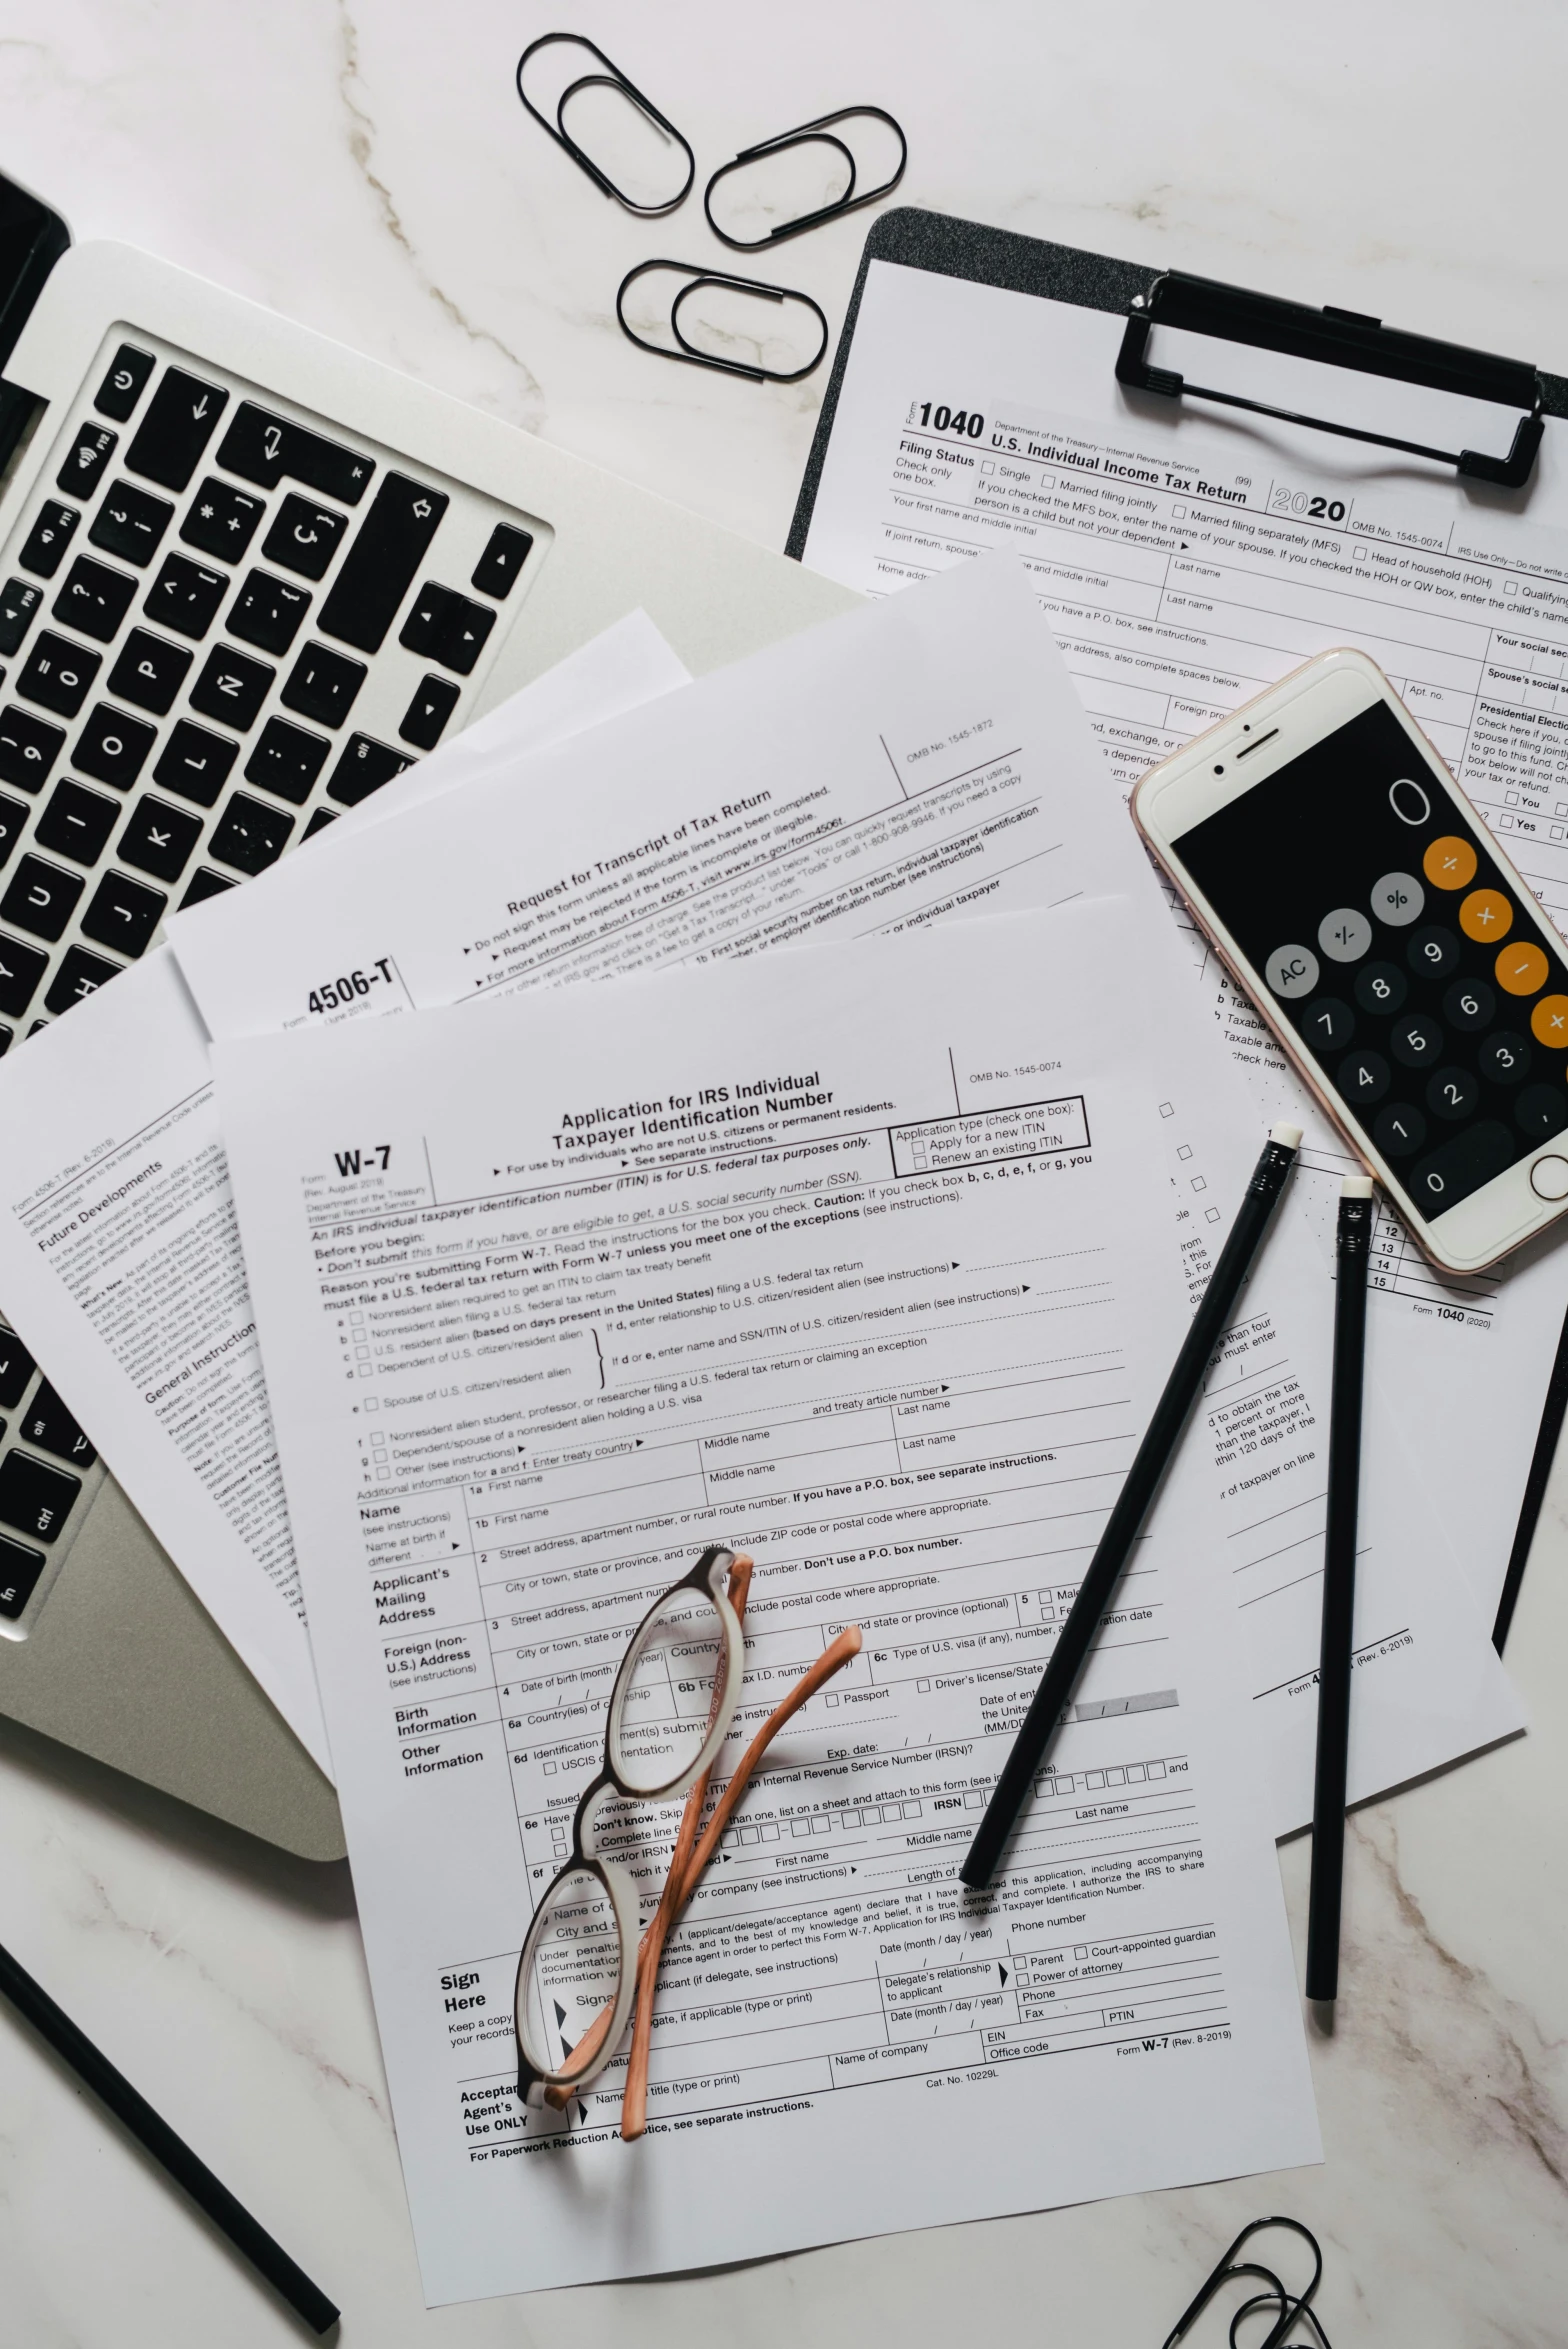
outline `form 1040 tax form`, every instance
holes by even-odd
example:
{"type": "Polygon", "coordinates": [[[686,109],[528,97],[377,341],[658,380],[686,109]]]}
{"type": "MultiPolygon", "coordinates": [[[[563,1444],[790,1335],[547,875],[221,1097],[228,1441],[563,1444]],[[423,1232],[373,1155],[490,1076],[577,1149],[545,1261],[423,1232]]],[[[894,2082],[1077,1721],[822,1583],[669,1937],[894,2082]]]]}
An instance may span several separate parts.
{"type": "MultiPolygon", "coordinates": [[[[995,548],[1023,559],[1103,748],[1106,790],[1126,793],[1142,772],[1313,654],[1352,642],[1378,660],[1555,921],[1568,932],[1568,425],[1551,417],[1529,497],[1476,490],[1443,469],[1289,426],[1124,395],[1114,378],[1121,316],[872,259],[803,550],[806,563],[871,594],[885,594],[995,548]]],[[[1547,1243],[1493,1275],[1452,1280],[1431,1270],[1392,1212],[1379,1212],[1370,1282],[1376,1343],[1424,1481],[1436,1495],[1486,1619],[1497,1609],[1568,1297],[1568,1248],[1547,1243]]],[[[1267,1118],[1290,1115],[1307,1129],[1298,1189],[1310,1195],[1326,1259],[1331,1253],[1336,1178],[1351,1162],[1235,987],[1191,933],[1207,999],[1267,1118]]],[[[1186,336],[1193,375],[1287,404],[1333,410],[1326,379],[1308,400],[1273,355],[1186,336]]],[[[1412,386],[1358,379],[1383,431],[1409,433],[1427,423],[1412,386]]],[[[1496,415],[1468,420],[1496,438],[1496,415]]],[[[1427,435],[1448,445],[1446,414],[1427,435]]]]}

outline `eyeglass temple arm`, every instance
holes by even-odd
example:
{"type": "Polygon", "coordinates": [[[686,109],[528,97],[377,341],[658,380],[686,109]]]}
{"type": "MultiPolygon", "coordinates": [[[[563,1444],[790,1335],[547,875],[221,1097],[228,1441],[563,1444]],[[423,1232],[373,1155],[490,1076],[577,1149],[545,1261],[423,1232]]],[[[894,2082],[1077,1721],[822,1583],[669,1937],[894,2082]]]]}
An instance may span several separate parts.
{"type": "MultiPolygon", "coordinates": [[[[674,1862],[665,1888],[679,1884],[657,1944],[661,1953],[665,1936],[689,1900],[765,1751],[797,1710],[862,1649],[862,1635],[857,1625],[841,1632],[762,1725],[741,1760],[681,1878],[677,1877],[674,1862]]],[[[649,1949],[665,1904],[661,1898],[660,1910],[644,1935],[638,1958],[638,1993],[646,1999],[650,2013],[657,1972],[657,1956],[649,1949]]],[[[602,2010],[571,2057],[574,2064],[589,2046],[596,2049],[612,2015],[609,2006],[602,2010]]],[[[641,2126],[627,2129],[634,2078],[629,2062],[627,2087],[623,2099],[623,2137],[641,2134],[641,2126]]],[[[560,2110],[569,2099],[562,2091],[546,2090],[546,2100],[560,2110]]],[[[645,2095],[645,2068],[641,2086],[645,2095]]]]}
{"type": "MultiPolygon", "coordinates": [[[[659,1906],[638,1947],[634,2017],[634,2047],[645,2004],[649,2015],[644,2031],[651,2031],[651,1995],[658,1959],[674,1913],[672,1888],[680,1883],[696,1835],[711,1778],[711,1767],[702,1773],[688,1793],[659,1906]],[[651,1945],[654,1952],[654,1974],[645,1976],[645,1961],[651,1945]]],[[[734,1558],[727,1575],[727,1596],[736,1615],[743,1624],[754,1561],[743,1555],[734,1558]]],[[[598,2051],[613,2014],[613,2002],[603,2008],[573,2050],[569,2062],[574,2067],[591,2060],[598,2051]]],[[[571,2091],[547,2087],[544,2100],[555,2110],[565,2110],[570,2101],[571,2091]]],[[[710,1707],[710,1729],[721,1701],[723,1686],[716,1686],[710,1707]]]]}
{"type": "MultiPolygon", "coordinates": [[[[646,2094],[655,1994],[664,1945],[681,1907],[681,1888],[699,1828],[712,1774],[711,1765],[692,1787],[686,1801],[660,1900],[639,1947],[634,2002],[633,2028],[622,2107],[620,2134],[626,2142],[641,2136],[646,2124],[646,2094]]],[[[737,1617],[743,1620],[753,1563],[749,1557],[737,1558],[728,1575],[728,1595],[737,1617]]],[[[718,1712],[723,1690],[716,1684],[710,1709],[710,1727],[718,1712]]]]}
{"type": "Polygon", "coordinates": [[[692,1893],[768,1744],[815,1691],[859,1651],[862,1643],[858,1626],[842,1632],[766,1721],[747,1750],[696,1849],[681,1869],[673,1858],[663,1897],[640,1950],[634,2030],[623,2097],[621,2136],[628,2143],[643,2134],[646,2121],[646,2091],[654,2000],[664,1941],[692,1893]]]}

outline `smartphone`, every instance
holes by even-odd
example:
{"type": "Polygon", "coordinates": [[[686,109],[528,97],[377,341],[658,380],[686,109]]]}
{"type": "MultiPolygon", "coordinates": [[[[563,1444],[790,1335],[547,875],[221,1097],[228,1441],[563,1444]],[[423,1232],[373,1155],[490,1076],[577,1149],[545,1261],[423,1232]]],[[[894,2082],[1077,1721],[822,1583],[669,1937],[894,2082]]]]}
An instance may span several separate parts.
{"type": "Polygon", "coordinates": [[[1352,648],[1316,657],[1144,777],[1133,794],[1133,816],[1147,845],[1312,1092],[1398,1208],[1423,1251],[1436,1265],[1458,1273],[1482,1270],[1548,1226],[1568,1209],[1568,950],[1375,662],[1352,648]]]}

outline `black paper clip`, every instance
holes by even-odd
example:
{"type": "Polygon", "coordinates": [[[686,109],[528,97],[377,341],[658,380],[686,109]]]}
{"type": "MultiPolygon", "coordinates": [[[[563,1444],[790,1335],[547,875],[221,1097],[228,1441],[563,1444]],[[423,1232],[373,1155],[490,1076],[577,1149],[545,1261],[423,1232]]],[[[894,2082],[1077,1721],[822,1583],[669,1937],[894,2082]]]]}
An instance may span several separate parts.
{"type": "Polygon", "coordinates": [[[638,347],[655,355],[735,374],[756,381],[791,383],[799,380],[819,366],[827,348],[830,332],[825,313],[811,297],[798,291],[674,260],[656,258],[635,266],[622,280],[616,295],[616,314],[623,333],[638,347]],[[806,364],[791,371],[781,371],[705,354],[685,337],[678,318],[682,304],[703,287],[729,288],[780,303],[795,302],[813,311],[822,331],[819,348],[806,364]],[[689,280],[672,298],[669,316],[670,329],[680,347],[672,350],[648,341],[633,331],[626,318],[623,302],[628,290],[639,277],[658,268],[686,273],[689,280]]]}
{"type": "Polygon", "coordinates": [[[518,95],[526,110],[596,185],[629,212],[644,217],[660,217],[680,207],[695,182],[695,156],[688,141],[669,120],[592,41],[572,32],[552,32],[534,39],[520,57],[515,76],[518,95]],[[642,115],[676,142],[687,158],[687,175],[677,195],[660,204],[640,204],[620,189],[575,141],[565,127],[565,110],[571,99],[585,89],[597,86],[615,87],[642,115]],[[566,41],[587,50],[605,70],[582,75],[571,82],[559,97],[554,125],[532,102],[524,89],[524,72],[529,60],[546,47],[566,41]]]}
{"type": "Polygon", "coordinates": [[[704,211],[715,236],[737,251],[753,251],[794,236],[880,199],[897,187],[907,166],[907,141],[899,123],[887,111],[876,106],[858,105],[838,110],[746,149],[712,175],[704,191],[704,211]],[[738,170],[793,148],[815,142],[837,149],[849,168],[849,182],[843,194],[833,202],[771,229],[760,239],[744,241],[725,232],[714,219],[711,198],[720,182],[738,170]],[[881,185],[856,196],[856,163],[846,142],[831,135],[829,126],[856,118],[873,118],[887,124],[899,142],[900,154],[896,169],[881,185]]]}
{"type": "Polygon", "coordinates": [[[1233,2314],[1229,2329],[1230,2349],[1243,2349],[1237,2337],[1241,2324],[1256,2312],[1272,2306],[1280,2311],[1277,2320],[1253,2349],[1283,2349],[1299,2320],[1309,2325],[1319,2349],[1331,2347],[1311,2305],[1323,2273],[1322,2254],[1316,2239],[1304,2225],[1287,2217],[1273,2216],[1250,2222],[1228,2247],[1164,2342],[1161,2349],[1174,2349],[1187,2338],[1195,2322],[1227,2282],[1242,2278],[1262,2281],[1268,2288],[1251,2296],[1233,2314]],[[1274,2272],[1256,2261],[1238,2260],[1237,2255],[1251,2237],[1271,2227],[1285,2228],[1303,2239],[1313,2254],[1314,2272],[1304,2291],[1293,2295],[1274,2272]]]}

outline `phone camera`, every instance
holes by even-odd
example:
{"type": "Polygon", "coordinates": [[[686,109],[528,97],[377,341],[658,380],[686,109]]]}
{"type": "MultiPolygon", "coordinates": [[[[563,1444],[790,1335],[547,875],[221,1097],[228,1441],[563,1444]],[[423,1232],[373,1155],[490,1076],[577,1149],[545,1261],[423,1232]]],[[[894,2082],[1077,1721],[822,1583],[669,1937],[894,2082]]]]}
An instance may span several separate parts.
{"type": "Polygon", "coordinates": [[[1224,771],[1223,764],[1216,764],[1213,771],[1216,776],[1222,775],[1224,771]]]}

